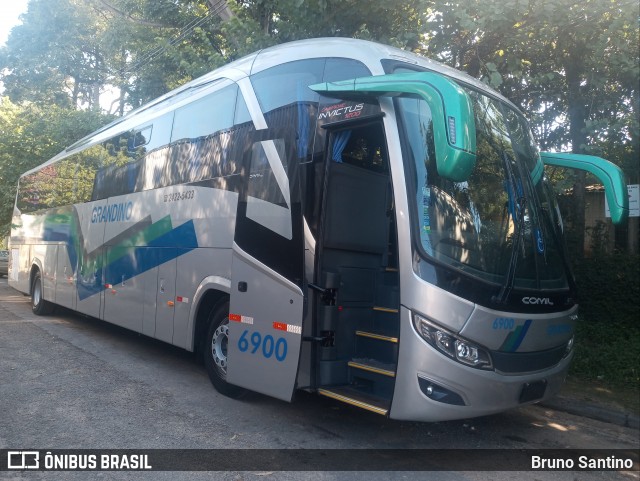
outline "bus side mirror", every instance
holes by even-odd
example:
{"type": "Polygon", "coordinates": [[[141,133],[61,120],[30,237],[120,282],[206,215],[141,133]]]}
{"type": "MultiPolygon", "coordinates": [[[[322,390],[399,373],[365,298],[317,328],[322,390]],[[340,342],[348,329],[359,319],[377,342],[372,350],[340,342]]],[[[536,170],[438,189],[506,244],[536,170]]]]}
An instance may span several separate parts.
{"type": "Polygon", "coordinates": [[[583,170],[591,173],[596,176],[605,187],[605,193],[611,215],[612,223],[617,224],[621,223],[629,216],[629,202],[626,184],[622,170],[614,164],[604,159],[594,156],[569,153],[562,153],[540,152],[542,162],[546,165],[583,170]]]}
{"type": "Polygon", "coordinates": [[[385,96],[410,96],[420,98],[427,102],[432,112],[434,140],[436,151],[436,162],[438,173],[443,177],[456,182],[466,181],[475,167],[476,159],[476,144],[474,115],[471,100],[465,91],[453,81],[439,74],[428,72],[406,73],[357,78],[345,81],[312,85],[309,88],[323,95],[348,100],[364,100],[385,96]]]}

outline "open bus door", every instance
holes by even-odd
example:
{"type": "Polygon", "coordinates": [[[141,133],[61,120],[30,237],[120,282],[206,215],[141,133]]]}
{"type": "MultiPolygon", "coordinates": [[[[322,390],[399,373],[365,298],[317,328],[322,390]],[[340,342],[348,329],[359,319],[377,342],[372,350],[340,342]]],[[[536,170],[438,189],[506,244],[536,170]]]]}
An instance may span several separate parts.
{"type": "Polygon", "coordinates": [[[286,401],[291,401],[295,387],[300,355],[304,301],[304,251],[302,211],[299,192],[297,159],[289,133],[275,134],[267,130],[258,133],[257,139],[246,151],[245,187],[240,195],[234,239],[230,299],[227,382],[286,401]]]}

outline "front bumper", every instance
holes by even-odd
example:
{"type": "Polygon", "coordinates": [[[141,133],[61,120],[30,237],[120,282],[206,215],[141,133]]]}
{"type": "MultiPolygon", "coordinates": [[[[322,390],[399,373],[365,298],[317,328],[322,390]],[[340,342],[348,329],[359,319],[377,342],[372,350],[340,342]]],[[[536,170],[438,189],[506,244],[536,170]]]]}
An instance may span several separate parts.
{"type": "Polygon", "coordinates": [[[465,366],[447,357],[425,342],[415,331],[412,325],[411,312],[402,306],[399,354],[394,395],[389,416],[395,419],[432,422],[477,417],[501,412],[527,404],[542,401],[556,394],[563,384],[574,352],[552,367],[538,372],[507,375],[492,371],[485,371],[465,366]],[[429,384],[450,392],[452,396],[440,397],[441,401],[434,400],[439,396],[428,396],[426,391],[429,384]]]}

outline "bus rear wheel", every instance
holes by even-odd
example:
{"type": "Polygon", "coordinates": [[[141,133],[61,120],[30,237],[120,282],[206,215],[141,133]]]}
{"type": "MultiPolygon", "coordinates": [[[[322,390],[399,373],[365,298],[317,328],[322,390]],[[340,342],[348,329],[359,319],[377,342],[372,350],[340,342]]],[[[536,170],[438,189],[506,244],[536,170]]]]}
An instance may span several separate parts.
{"type": "Polygon", "coordinates": [[[225,302],[213,308],[209,316],[207,334],[204,353],[204,363],[210,379],[217,391],[228,397],[237,399],[242,397],[248,393],[246,389],[227,383],[227,369],[228,365],[227,354],[229,331],[229,303],[225,302]]]}
{"type": "Polygon", "coordinates": [[[43,297],[42,278],[39,270],[34,275],[31,288],[31,298],[32,312],[36,314],[41,316],[46,315],[51,313],[53,309],[53,305],[47,301],[43,297]]]}

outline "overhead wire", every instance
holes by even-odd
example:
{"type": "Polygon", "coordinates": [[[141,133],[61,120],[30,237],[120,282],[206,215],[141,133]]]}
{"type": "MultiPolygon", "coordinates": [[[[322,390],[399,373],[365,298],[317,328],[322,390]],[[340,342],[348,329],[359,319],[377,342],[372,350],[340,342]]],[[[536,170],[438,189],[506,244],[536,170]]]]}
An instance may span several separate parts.
{"type": "Polygon", "coordinates": [[[145,53],[133,64],[125,67],[115,73],[116,76],[122,76],[129,73],[132,73],[147,64],[160,55],[165,52],[171,47],[184,39],[205,22],[213,15],[217,15],[226,8],[227,0],[220,0],[216,5],[212,7],[204,17],[192,20],[181,28],[177,35],[164,44],[154,48],[145,53]]]}

